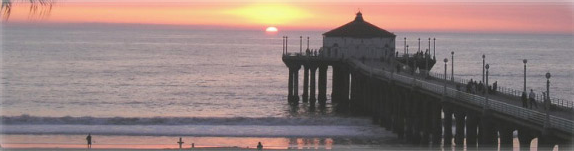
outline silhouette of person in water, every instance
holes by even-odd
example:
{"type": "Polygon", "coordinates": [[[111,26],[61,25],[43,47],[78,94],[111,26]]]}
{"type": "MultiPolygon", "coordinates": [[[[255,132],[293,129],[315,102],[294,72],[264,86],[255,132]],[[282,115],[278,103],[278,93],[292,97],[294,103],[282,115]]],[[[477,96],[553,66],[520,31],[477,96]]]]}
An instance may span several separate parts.
{"type": "Polygon", "coordinates": [[[92,142],[91,138],[92,139],[90,132],[86,138],[87,142],[87,146],[89,150],[90,148],[91,150],[92,142]]]}
{"type": "Polygon", "coordinates": [[[262,146],[261,142],[258,142],[257,148],[258,150],[262,150],[263,148],[263,144],[262,146]]]}

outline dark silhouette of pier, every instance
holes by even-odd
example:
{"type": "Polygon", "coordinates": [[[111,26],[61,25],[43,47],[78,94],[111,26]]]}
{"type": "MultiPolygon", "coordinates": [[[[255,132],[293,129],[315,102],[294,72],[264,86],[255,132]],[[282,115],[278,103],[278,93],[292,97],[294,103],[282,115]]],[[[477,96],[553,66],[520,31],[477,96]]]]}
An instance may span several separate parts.
{"type": "MultiPolygon", "coordinates": [[[[499,143],[501,148],[512,148],[515,130],[521,147],[529,148],[532,140],[537,137],[539,149],[550,148],[557,145],[561,150],[571,148],[574,129],[572,104],[560,102],[551,102],[552,110],[547,110],[543,107],[536,109],[530,109],[522,107],[519,95],[512,91],[499,91],[494,94],[489,93],[481,94],[468,93],[462,89],[466,81],[454,78],[447,73],[447,67],[448,59],[436,61],[437,65],[445,65],[445,74],[430,73],[425,71],[417,72],[409,72],[413,66],[404,64],[396,58],[386,59],[370,59],[335,57],[321,51],[317,53],[313,50],[301,51],[297,53],[291,53],[287,51],[286,41],[284,41],[282,60],[289,69],[288,94],[288,103],[297,104],[302,101],[314,106],[317,100],[320,106],[325,105],[327,101],[327,68],[332,68],[332,84],[331,103],[338,108],[344,108],[361,115],[372,117],[373,122],[397,134],[398,138],[407,142],[420,145],[447,146],[454,145],[461,148],[466,141],[467,149],[495,149],[499,143]],[[299,92],[299,69],[303,69],[303,92],[300,99],[299,92]],[[318,86],[318,94],[314,94],[318,86]]],[[[486,82],[488,87],[488,66],[486,72],[486,82]]]]}

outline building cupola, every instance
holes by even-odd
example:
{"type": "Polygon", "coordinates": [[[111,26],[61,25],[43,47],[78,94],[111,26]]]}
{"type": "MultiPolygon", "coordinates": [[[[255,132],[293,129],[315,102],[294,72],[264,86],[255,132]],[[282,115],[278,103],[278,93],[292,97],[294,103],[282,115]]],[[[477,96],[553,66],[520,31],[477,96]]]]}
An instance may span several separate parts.
{"type": "Polygon", "coordinates": [[[359,11],[360,12],[356,13],[356,16],[354,21],[357,22],[363,22],[364,21],[362,15],[363,14],[359,11]]]}

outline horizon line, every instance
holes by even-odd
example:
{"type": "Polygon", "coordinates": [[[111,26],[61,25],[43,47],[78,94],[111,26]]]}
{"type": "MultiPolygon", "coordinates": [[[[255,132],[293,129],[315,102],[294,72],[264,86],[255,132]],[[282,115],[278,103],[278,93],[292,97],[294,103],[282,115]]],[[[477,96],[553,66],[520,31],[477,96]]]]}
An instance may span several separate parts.
{"type": "MultiPolygon", "coordinates": [[[[7,26],[9,27],[14,25],[18,26],[22,25],[29,26],[44,26],[48,27],[53,26],[66,26],[89,25],[105,27],[106,26],[112,26],[119,27],[123,26],[140,27],[156,27],[160,29],[179,29],[202,30],[215,30],[238,31],[260,31],[264,32],[268,26],[255,27],[253,26],[243,26],[239,27],[220,25],[195,25],[191,24],[187,25],[181,24],[161,24],[139,23],[122,23],[100,22],[4,22],[2,26],[7,26]]],[[[436,30],[414,29],[395,29],[393,30],[388,30],[389,32],[394,33],[398,32],[415,33],[451,33],[484,34],[515,34],[538,35],[567,35],[574,36],[574,32],[552,32],[538,31],[534,32],[516,31],[499,31],[493,30],[489,31],[485,30],[484,31],[474,30],[436,30]]],[[[311,28],[293,27],[289,27],[273,26],[279,28],[279,33],[285,31],[299,32],[300,31],[322,31],[326,32],[333,29],[338,27],[328,28],[311,28]]]]}

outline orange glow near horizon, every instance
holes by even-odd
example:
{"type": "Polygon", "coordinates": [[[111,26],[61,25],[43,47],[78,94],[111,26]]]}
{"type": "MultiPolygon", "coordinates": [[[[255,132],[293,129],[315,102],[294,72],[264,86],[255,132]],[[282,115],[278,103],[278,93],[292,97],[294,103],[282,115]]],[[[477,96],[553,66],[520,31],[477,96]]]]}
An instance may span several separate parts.
{"type": "Polygon", "coordinates": [[[12,11],[9,22],[84,23],[123,23],[146,24],[188,25],[208,27],[212,26],[234,29],[258,29],[273,26],[286,30],[327,30],[335,28],[353,20],[357,9],[360,8],[366,21],[390,31],[406,31],[455,32],[459,31],[474,32],[509,32],[532,33],[572,33],[573,12],[571,3],[457,3],[453,2],[443,3],[315,3],[231,3],[177,3],[139,2],[141,3],[115,2],[85,3],[60,3],[53,7],[50,14],[43,19],[38,19],[29,13],[27,5],[15,5],[12,11]]]}

